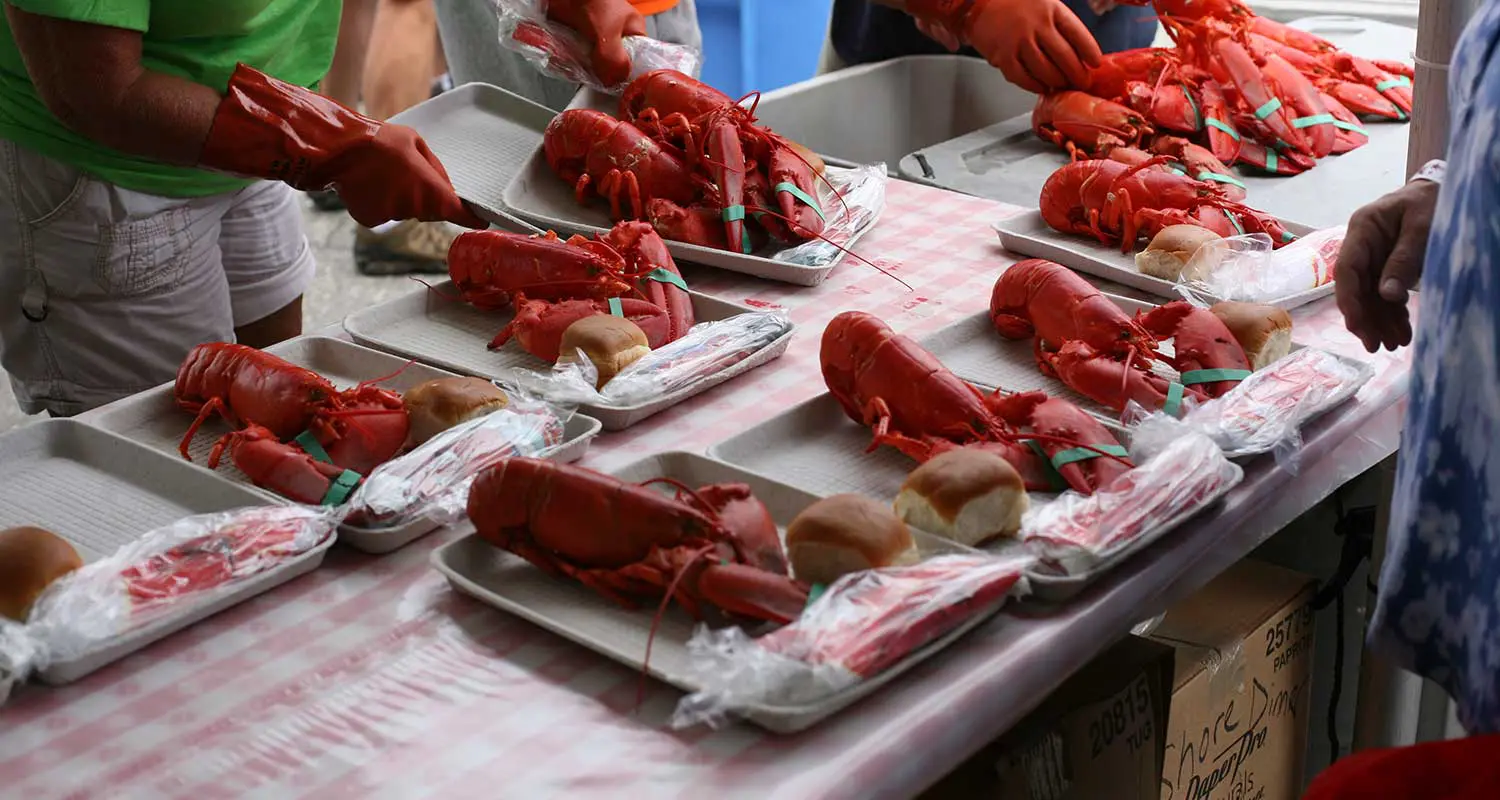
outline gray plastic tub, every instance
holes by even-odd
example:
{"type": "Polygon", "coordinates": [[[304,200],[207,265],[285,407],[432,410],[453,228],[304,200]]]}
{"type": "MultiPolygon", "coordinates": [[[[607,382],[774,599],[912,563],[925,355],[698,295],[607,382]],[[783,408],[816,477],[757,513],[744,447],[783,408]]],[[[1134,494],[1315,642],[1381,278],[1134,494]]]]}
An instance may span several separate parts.
{"type": "Polygon", "coordinates": [[[998,70],[981,60],[967,56],[941,55],[907,57],[844,69],[764,94],[755,114],[766,125],[821,154],[859,163],[884,162],[893,173],[899,161],[910,153],[1031,111],[1036,96],[1009,84],[998,70]]]}

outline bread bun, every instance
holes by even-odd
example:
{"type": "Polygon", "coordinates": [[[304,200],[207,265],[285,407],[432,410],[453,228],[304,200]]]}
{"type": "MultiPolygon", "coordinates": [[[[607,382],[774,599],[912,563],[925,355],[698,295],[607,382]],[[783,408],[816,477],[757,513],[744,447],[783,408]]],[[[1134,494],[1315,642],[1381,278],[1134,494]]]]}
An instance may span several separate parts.
{"type": "Polygon", "coordinates": [[[919,557],[908,529],[887,506],[863,495],[843,494],[821,499],[805,509],[788,525],[786,539],[787,551],[796,579],[811,583],[829,584],[848,573],[890,566],[916,563],[919,557]]]}
{"type": "Polygon", "coordinates": [[[963,448],[947,452],[927,461],[909,474],[895,501],[895,512],[909,525],[965,545],[973,546],[997,537],[1014,535],[1019,529],[1022,514],[1029,508],[1029,499],[1021,477],[1014,467],[999,455],[981,449],[963,448]]]}
{"type": "Polygon", "coordinates": [[[50,532],[36,527],[18,527],[0,531],[0,615],[24,623],[35,600],[51,583],[84,565],[82,559],[70,543],[50,532]]]}
{"type": "Polygon", "coordinates": [[[650,352],[648,340],[641,328],[627,318],[601,314],[576,320],[564,331],[561,341],[559,363],[576,361],[576,352],[582,350],[598,371],[596,387],[601,389],[620,371],[650,352]]]}
{"type": "Polygon", "coordinates": [[[1283,309],[1263,304],[1227,301],[1212,305],[1209,310],[1222,321],[1242,347],[1250,363],[1252,370],[1257,370],[1287,355],[1291,348],[1293,323],[1289,314],[1283,309]]]}
{"type": "Polygon", "coordinates": [[[1182,275],[1197,250],[1205,244],[1218,241],[1222,238],[1210,230],[1196,225],[1182,224],[1165,227],[1153,238],[1144,251],[1135,256],[1137,271],[1151,276],[1175,282],[1184,277],[1191,279],[1202,276],[1195,274],[1215,265],[1204,265],[1204,269],[1195,268],[1194,275],[1182,275]]]}
{"type": "Polygon", "coordinates": [[[471,377],[451,377],[429,381],[412,388],[403,395],[404,406],[409,418],[408,445],[416,446],[424,443],[447,429],[504,408],[508,405],[508,397],[503,391],[487,380],[471,377]]]}

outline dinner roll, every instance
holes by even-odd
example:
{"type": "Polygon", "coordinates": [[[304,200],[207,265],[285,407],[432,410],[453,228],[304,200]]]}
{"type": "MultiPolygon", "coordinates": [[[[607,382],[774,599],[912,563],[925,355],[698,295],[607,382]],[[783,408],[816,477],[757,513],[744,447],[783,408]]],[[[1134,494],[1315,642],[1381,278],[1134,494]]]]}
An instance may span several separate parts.
{"type": "Polygon", "coordinates": [[[869,569],[917,563],[919,557],[907,526],[886,505],[862,495],[842,494],[822,499],[805,508],[788,526],[786,538],[787,551],[796,579],[810,583],[829,584],[846,574],[869,569]]]}
{"type": "Polygon", "coordinates": [[[70,543],[55,534],[41,528],[28,526],[0,530],[0,615],[19,622],[25,622],[33,604],[46,588],[61,577],[83,566],[82,559],[70,543]]]}
{"type": "Polygon", "coordinates": [[[508,397],[503,391],[487,380],[473,377],[449,377],[426,382],[415,387],[405,393],[403,400],[409,419],[409,445],[414,446],[422,444],[447,429],[504,408],[508,405],[508,397]]]}
{"type": "Polygon", "coordinates": [[[896,513],[909,525],[965,545],[973,546],[997,537],[1014,535],[1019,529],[1022,515],[1030,506],[1022,478],[1013,466],[997,454],[977,448],[961,448],[946,452],[924,463],[910,473],[895,501],[896,513]]]}

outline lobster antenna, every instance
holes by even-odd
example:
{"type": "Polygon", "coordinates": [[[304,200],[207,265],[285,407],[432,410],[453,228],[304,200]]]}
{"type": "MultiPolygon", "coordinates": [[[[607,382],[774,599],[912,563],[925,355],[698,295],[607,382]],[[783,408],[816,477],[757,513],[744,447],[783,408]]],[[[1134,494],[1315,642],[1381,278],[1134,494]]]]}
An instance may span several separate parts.
{"type": "Polygon", "coordinates": [[[662,476],[640,482],[638,486],[647,487],[656,484],[664,484],[675,488],[679,495],[686,494],[693,498],[696,503],[700,505],[702,510],[716,517],[717,515],[713,510],[713,506],[703,499],[696,490],[673,478],[662,476]]]}
{"type": "MultiPolygon", "coordinates": [[[[691,553],[686,560],[677,570],[665,591],[663,597],[653,618],[641,667],[636,704],[636,712],[643,705],[649,674],[649,662],[654,639],[658,631],[659,624],[688,569],[700,558],[712,552],[717,545],[709,544],[691,553]]],[[[657,479],[674,483],[669,479],[657,479]]]]}
{"type": "MultiPolygon", "coordinates": [[[[841,252],[854,258],[866,264],[899,283],[909,291],[916,291],[912,286],[896,275],[821,234],[814,234],[815,238],[819,239],[836,248],[841,252]]],[[[756,207],[755,210],[763,214],[772,216],[785,222],[790,226],[796,226],[796,223],[789,218],[773,210],[756,207]]]]}
{"type": "Polygon", "coordinates": [[[432,293],[445,301],[456,302],[463,302],[462,294],[450,294],[446,293],[437,286],[421,278],[414,275],[409,275],[408,278],[422,285],[432,293]]]}
{"type": "Polygon", "coordinates": [[[410,367],[417,363],[415,360],[408,360],[394,371],[386,375],[373,378],[358,383],[354,388],[356,390],[364,389],[392,379],[400,375],[410,367]]]}

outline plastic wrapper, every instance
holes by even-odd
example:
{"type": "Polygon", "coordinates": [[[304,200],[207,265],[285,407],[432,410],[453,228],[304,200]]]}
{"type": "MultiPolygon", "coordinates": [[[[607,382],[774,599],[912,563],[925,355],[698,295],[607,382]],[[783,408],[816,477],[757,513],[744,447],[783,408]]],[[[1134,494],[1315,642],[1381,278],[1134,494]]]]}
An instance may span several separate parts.
{"type": "Polygon", "coordinates": [[[268,506],[186,517],[142,536],[108,557],[92,562],[54,582],[37,600],[24,626],[6,626],[0,633],[0,671],[8,671],[15,681],[56,661],[75,659],[102,645],[176,613],[206,603],[252,579],[322,545],[333,535],[339,513],[327,508],[300,506],[268,506]]]}
{"type": "Polygon", "coordinates": [[[538,457],[564,442],[565,415],[548,404],[512,392],[507,407],[444,431],[423,444],[373,470],[351,497],[345,523],[367,529],[394,528],[424,516],[435,525],[450,523],[463,515],[469,486],[481,471],[502,459],[513,456],[538,457]]]}
{"type": "Polygon", "coordinates": [[[1158,412],[1145,413],[1138,407],[1128,408],[1125,418],[1132,427],[1133,448],[1148,454],[1170,446],[1172,441],[1188,433],[1206,435],[1231,459],[1273,451],[1279,465],[1295,473],[1300,465],[1301,440],[1300,429],[1304,424],[1351,398],[1374,374],[1367,364],[1343,359],[1317,348],[1304,347],[1254,373],[1223,396],[1188,408],[1180,420],[1158,412]]]}
{"type": "Polygon", "coordinates": [[[1269,302],[1331,283],[1334,279],[1334,270],[1345,233],[1345,225],[1312,232],[1278,250],[1273,250],[1270,237],[1259,233],[1227,238],[1201,246],[1184,268],[1179,286],[1185,295],[1213,299],[1252,302],[1269,302]]]}
{"type": "Polygon", "coordinates": [[[671,722],[679,728],[701,723],[717,725],[736,711],[763,705],[799,705],[815,702],[876,677],[941,638],[998,610],[1007,598],[1026,593],[1025,571],[1033,561],[1029,555],[958,554],[938,556],[916,565],[857,572],[842,577],[808,605],[797,621],[756,639],[738,628],[712,629],[701,625],[688,643],[694,680],[703,688],[682,699],[671,722]]]}
{"type": "Polygon", "coordinates": [[[1217,499],[1243,479],[1242,468],[1227,459],[1213,441],[1205,435],[1188,431],[1145,460],[1140,457],[1132,442],[1132,454],[1138,466],[1088,497],[1069,490],[1050,502],[1033,506],[1023,517],[1019,539],[1049,568],[1067,576],[1086,573],[1147,543],[1217,499]]]}
{"type": "Polygon", "coordinates": [[[884,210],[889,179],[885,165],[881,163],[853,168],[826,167],[823,177],[817,180],[817,194],[820,206],[825,215],[825,225],[822,236],[800,244],[769,252],[768,257],[775,261],[806,266],[822,266],[832,263],[869,228],[884,210]]]}
{"type": "MultiPolygon", "coordinates": [[[[521,55],[544,75],[587,86],[612,94],[620,94],[625,84],[605,85],[592,71],[589,45],[574,31],[546,17],[547,0],[489,0],[499,19],[499,41],[502,46],[521,55]]],[[[701,54],[695,49],[642,36],[626,36],[622,42],[631,59],[631,72],[628,80],[657,69],[671,69],[696,77],[701,66],[701,54]]]]}
{"type": "Polygon", "coordinates": [[[581,353],[572,361],[558,363],[548,372],[518,371],[510,380],[527,390],[558,402],[619,407],[641,405],[694,386],[719,374],[753,355],[787,333],[793,327],[783,312],[750,312],[719,320],[697,324],[684,336],[649,353],[622,370],[600,390],[596,390],[597,372],[590,361],[581,353]]]}

